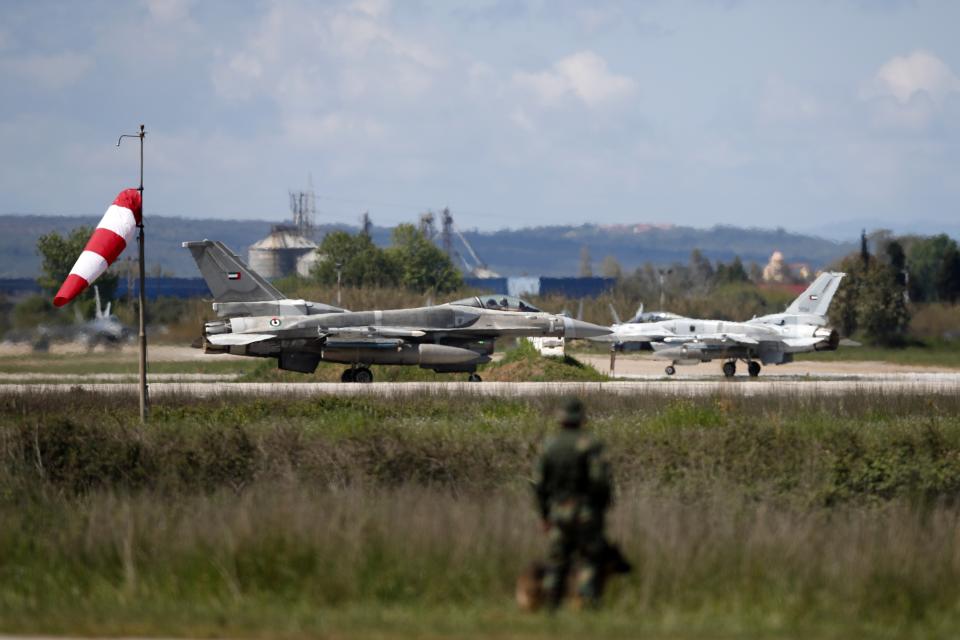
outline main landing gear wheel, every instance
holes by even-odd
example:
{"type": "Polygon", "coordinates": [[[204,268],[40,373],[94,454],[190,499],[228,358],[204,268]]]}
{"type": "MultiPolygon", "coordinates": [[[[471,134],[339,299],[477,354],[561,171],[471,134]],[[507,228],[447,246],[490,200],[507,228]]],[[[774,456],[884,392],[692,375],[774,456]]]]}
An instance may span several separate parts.
{"type": "Polygon", "coordinates": [[[468,377],[468,381],[471,382],[482,382],[482,379],[480,375],[476,373],[471,373],[468,377]]]}
{"type": "Polygon", "coordinates": [[[341,382],[346,383],[351,383],[355,381],[354,374],[354,369],[347,369],[342,372],[341,378],[341,382]]]}
{"type": "Polygon", "coordinates": [[[353,376],[354,381],[358,383],[371,383],[373,380],[373,374],[368,368],[364,367],[359,368],[355,369],[353,376]]]}
{"type": "Polygon", "coordinates": [[[722,370],[724,375],[729,378],[734,376],[736,372],[736,363],[731,361],[723,363],[722,370]]]}
{"type": "Polygon", "coordinates": [[[675,366],[669,365],[665,368],[665,374],[669,376],[673,376],[676,372],[675,366]]]}
{"type": "Polygon", "coordinates": [[[750,377],[755,377],[759,376],[761,369],[761,364],[755,361],[750,361],[748,364],[748,372],[750,377]]]}

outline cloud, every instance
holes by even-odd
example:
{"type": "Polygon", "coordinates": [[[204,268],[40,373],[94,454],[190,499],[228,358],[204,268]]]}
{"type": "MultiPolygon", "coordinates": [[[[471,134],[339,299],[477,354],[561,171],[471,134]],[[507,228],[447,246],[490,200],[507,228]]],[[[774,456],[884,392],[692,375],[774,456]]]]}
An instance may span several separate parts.
{"type": "Polygon", "coordinates": [[[882,65],[863,92],[863,97],[892,97],[902,104],[908,104],[917,93],[924,93],[935,102],[939,103],[950,94],[960,91],[960,80],[942,60],[930,52],[919,50],[904,56],[897,56],[882,65]]]}
{"type": "Polygon", "coordinates": [[[798,123],[816,120],[822,113],[823,109],[819,101],[813,96],[787,82],[781,77],[774,75],[767,78],[762,93],[758,110],[761,121],[770,124],[798,123]]]}
{"type": "Polygon", "coordinates": [[[309,112],[328,107],[331,102],[341,109],[352,103],[376,100],[415,99],[432,87],[434,74],[446,67],[445,59],[419,40],[401,35],[390,24],[389,3],[372,0],[365,0],[346,6],[323,6],[319,9],[309,4],[283,3],[274,5],[261,17],[252,37],[232,51],[222,51],[212,73],[214,85],[219,94],[228,99],[244,99],[261,96],[276,103],[281,111],[309,112]]]}
{"type": "Polygon", "coordinates": [[[73,52],[64,52],[55,54],[41,54],[9,59],[0,62],[0,71],[19,77],[28,82],[47,90],[57,90],[65,88],[76,83],[86,75],[94,65],[93,59],[90,55],[73,52]]]}
{"type": "Polygon", "coordinates": [[[174,23],[183,21],[189,19],[190,8],[193,3],[193,0],[146,0],[148,10],[152,18],[157,21],[163,23],[174,23]]]}
{"type": "Polygon", "coordinates": [[[591,51],[581,51],[559,60],[550,69],[537,73],[516,72],[513,77],[515,84],[531,92],[546,106],[556,106],[570,96],[575,97],[589,107],[597,107],[627,98],[636,91],[636,84],[634,80],[626,76],[617,75],[609,71],[606,61],[599,55],[591,51]]]}
{"type": "Polygon", "coordinates": [[[882,65],[870,81],[866,82],[860,92],[860,98],[870,103],[873,124],[882,127],[921,130],[929,127],[950,109],[951,98],[960,92],[960,81],[947,64],[930,52],[919,50],[904,56],[896,56],[882,65]]]}

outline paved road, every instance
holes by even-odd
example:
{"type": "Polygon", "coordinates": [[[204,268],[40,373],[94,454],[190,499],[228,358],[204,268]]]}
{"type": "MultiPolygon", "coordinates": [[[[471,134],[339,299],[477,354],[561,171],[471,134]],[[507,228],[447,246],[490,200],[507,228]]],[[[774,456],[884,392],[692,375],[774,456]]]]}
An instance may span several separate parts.
{"type": "MultiPolygon", "coordinates": [[[[368,395],[398,397],[431,394],[456,396],[464,394],[515,397],[554,394],[610,393],[615,394],[655,394],[679,396],[696,396],[722,393],[744,395],[792,394],[797,395],[834,395],[857,391],[875,393],[942,394],[960,392],[960,373],[919,373],[915,374],[879,374],[868,377],[825,379],[783,376],[752,379],[744,377],[727,380],[722,378],[689,380],[677,379],[668,380],[660,379],[583,383],[577,382],[478,383],[460,382],[422,382],[355,384],[331,383],[242,383],[218,381],[200,382],[155,382],[149,385],[151,397],[185,394],[200,397],[227,395],[254,396],[313,396],[317,395],[364,396],[368,395]]],[[[29,393],[67,393],[79,391],[108,394],[137,394],[137,386],[131,383],[69,384],[0,384],[0,396],[29,393]]]]}

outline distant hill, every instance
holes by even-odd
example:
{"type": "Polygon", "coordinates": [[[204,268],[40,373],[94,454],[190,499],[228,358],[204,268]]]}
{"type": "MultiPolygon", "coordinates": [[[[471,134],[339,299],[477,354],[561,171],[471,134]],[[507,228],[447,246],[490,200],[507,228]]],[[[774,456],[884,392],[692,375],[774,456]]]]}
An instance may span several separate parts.
{"type": "MultiPolygon", "coordinates": [[[[738,254],[745,263],[765,264],[774,250],[782,250],[788,262],[807,262],[816,269],[856,249],[856,242],[839,243],[814,236],[775,230],[718,226],[708,229],[663,225],[638,225],[598,226],[594,225],[542,227],[492,232],[467,231],[463,234],[490,268],[504,275],[568,276],[578,274],[581,246],[588,246],[596,272],[605,256],[611,255],[626,269],[631,270],[647,262],[662,264],[687,261],[692,250],[697,247],[710,259],[728,261],[738,254]]],[[[184,240],[219,239],[245,257],[249,246],[266,235],[274,223],[261,220],[198,219],[156,216],[150,219],[146,230],[148,271],[158,267],[170,275],[187,277],[199,275],[181,244],[184,240]]],[[[63,216],[1,215],[0,220],[0,277],[35,277],[40,269],[35,247],[38,236],[55,230],[65,232],[81,225],[96,225],[100,216],[63,216]]],[[[374,227],[374,241],[382,245],[389,244],[390,228],[374,227]]],[[[357,230],[344,225],[319,226],[318,237],[333,229],[357,230]]],[[[462,253],[467,253],[458,241],[455,246],[462,253]]]]}

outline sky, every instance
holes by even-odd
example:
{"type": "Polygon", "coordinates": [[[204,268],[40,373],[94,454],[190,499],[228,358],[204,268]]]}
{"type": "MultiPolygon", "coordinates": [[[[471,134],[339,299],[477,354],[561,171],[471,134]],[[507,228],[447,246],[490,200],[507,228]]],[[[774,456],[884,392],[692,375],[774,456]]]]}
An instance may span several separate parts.
{"type": "Polygon", "coordinates": [[[667,223],[705,227],[728,224],[837,234],[862,226],[900,230],[958,227],[960,215],[960,3],[883,0],[738,1],[376,0],[313,2],[146,0],[139,2],[35,0],[0,4],[0,214],[100,214],[121,188],[137,185],[137,141],[116,147],[117,136],[146,124],[145,215],[280,220],[288,216],[288,191],[314,186],[319,222],[355,223],[366,209],[378,226],[415,220],[421,211],[449,206],[459,227],[486,230],[557,224],[667,223]]]}

